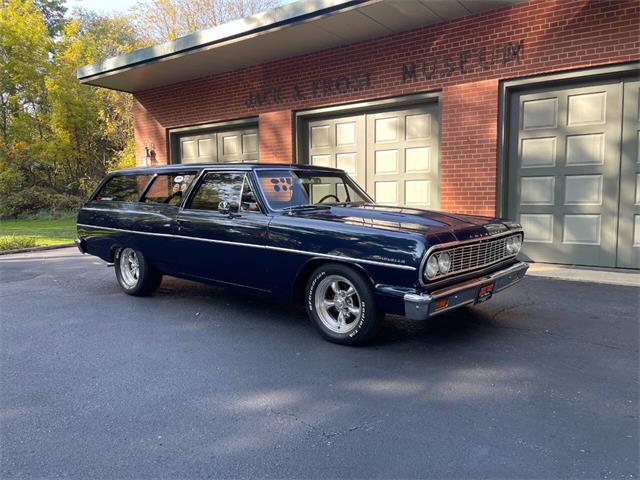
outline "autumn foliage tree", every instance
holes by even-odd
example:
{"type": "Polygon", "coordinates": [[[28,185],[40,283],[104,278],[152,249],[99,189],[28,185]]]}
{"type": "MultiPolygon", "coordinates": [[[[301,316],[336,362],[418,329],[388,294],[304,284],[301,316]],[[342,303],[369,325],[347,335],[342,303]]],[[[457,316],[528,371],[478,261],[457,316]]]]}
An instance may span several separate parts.
{"type": "Polygon", "coordinates": [[[143,41],[150,45],[172,40],[197,31],[206,29],[240,18],[255,14],[276,6],[280,3],[279,0],[139,0],[132,8],[132,19],[138,30],[145,32],[143,41]]]}
{"type": "Polygon", "coordinates": [[[129,94],[82,85],[77,80],[75,71],[78,67],[163,41],[169,40],[274,6],[278,0],[140,0],[131,11],[119,14],[101,15],[81,10],[67,12],[63,0],[0,0],[0,218],[35,213],[44,209],[67,209],[76,206],[91,190],[102,176],[111,169],[135,165],[133,138],[132,98],[129,94]]]}

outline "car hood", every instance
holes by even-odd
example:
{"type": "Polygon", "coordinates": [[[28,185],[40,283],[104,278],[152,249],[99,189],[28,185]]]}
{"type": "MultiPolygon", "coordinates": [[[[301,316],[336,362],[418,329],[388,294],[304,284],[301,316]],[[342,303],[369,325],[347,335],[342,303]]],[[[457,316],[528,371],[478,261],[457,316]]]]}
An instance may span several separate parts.
{"type": "Polygon", "coordinates": [[[297,211],[296,214],[308,218],[355,225],[360,225],[373,228],[413,233],[430,237],[435,236],[442,242],[458,240],[462,241],[502,233],[521,226],[507,220],[491,217],[457,214],[403,207],[364,204],[355,206],[336,206],[326,209],[297,211]]]}

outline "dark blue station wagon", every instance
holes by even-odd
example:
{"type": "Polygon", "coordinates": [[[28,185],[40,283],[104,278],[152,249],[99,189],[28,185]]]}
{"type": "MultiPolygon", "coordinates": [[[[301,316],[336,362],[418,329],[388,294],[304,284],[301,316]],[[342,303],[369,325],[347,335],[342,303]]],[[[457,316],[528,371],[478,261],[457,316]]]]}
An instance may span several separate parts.
{"type": "Polygon", "coordinates": [[[163,274],[243,290],[289,302],[304,301],[309,316],[325,339],[342,344],[359,344],[375,336],[385,313],[402,315],[418,321],[461,306],[481,303],[523,278],[528,266],[516,259],[524,238],[521,225],[500,219],[378,205],[342,170],[294,165],[243,164],[189,164],[125,170],[108,174],[78,214],[78,249],[114,264],[117,279],[124,292],[133,295],[149,295],[160,285],[163,274]]]}

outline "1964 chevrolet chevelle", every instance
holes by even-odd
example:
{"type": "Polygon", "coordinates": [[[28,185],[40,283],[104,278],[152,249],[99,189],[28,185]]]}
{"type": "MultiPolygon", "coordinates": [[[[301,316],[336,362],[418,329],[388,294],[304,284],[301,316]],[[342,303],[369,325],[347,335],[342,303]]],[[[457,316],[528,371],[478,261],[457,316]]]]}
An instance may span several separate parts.
{"type": "Polygon", "coordinates": [[[344,344],[362,343],[376,334],[385,313],[404,315],[418,321],[461,306],[480,303],[522,279],[529,266],[516,260],[524,235],[519,224],[499,219],[378,205],[341,170],[293,165],[244,164],[193,164],[126,170],[108,174],[78,214],[78,249],[114,263],[117,280],[127,294],[148,295],[158,288],[164,274],[268,295],[284,301],[303,300],[310,317],[326,340],[344,344]]]}

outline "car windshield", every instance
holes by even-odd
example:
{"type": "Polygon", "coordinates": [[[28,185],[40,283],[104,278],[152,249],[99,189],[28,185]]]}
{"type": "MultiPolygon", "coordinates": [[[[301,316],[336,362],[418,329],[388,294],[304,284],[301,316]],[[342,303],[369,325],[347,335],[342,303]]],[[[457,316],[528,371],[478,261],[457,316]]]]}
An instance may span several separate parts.
{"type": "Polygon", "coordinates": [[[257,174],[260,185],[271,208],[275,210],[329,207],[336,204],[345,204],[371,202],[369,198],[361,191],[347,175],[339,172],[333,172],[298,170],[257,170],[257,174]]]}

